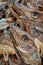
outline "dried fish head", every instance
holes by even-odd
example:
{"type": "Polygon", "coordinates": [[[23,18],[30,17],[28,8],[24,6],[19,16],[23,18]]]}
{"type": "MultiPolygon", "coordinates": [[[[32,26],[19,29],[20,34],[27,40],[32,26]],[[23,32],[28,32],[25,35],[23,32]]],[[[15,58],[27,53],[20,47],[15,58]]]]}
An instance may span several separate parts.
{"type": "MultiPolygon", "coordinates": [[[[12,29],[11,31],[10,29],[11,33],[13,32],[12,36],[14,36],[13,40],[15,40],[16,44],[14,44],[19,52],[20,55],[23,61],[27,64],[36,64],[41,63],[40,55],[39,54],[37,50],[37,48],[34,42],[30,41],[31,42],[25,42],[20,38],[23,33],[24,35],[24,32],[19,30],[21,30],[20,28],[18,31],[18,27],[14,26],[12,29]],[[19,35],[20,33],[20,37],[19,35]],[[18,45],[16,45],[17,43],[18,45]],[[18,34],[17,35],[17,33],[18,33],[18,34]],[[16,37],[16,38],[15,39],[15,37],[16,37]],[[18,40],[17,41],[17,39],[18,39],[18,40]],[[18,43],[19,43],[20,44],[18,44],[18,43]],[[28,43],[28,44],[27,45],[27,43],[28,43]],[[27,51],[28,51],[28,52],[27,53],[27,51]],[[37,57],[36,58],[36,56],[37,56],[37,57]]],[[[29,40],[28,36],[26,39],[29,40]]],[[[32,39],[31,38],[31,40],[32,40],[32,39]]]]}

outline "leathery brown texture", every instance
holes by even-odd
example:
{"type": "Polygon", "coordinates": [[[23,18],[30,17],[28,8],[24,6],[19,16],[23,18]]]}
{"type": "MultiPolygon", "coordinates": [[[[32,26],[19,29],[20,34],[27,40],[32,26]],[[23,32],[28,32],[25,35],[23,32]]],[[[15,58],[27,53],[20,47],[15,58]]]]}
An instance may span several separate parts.
{"type": "Polygon", "coordinates": [[[0,0],[0,65],[43,65],[43,0],[0,0]]]}

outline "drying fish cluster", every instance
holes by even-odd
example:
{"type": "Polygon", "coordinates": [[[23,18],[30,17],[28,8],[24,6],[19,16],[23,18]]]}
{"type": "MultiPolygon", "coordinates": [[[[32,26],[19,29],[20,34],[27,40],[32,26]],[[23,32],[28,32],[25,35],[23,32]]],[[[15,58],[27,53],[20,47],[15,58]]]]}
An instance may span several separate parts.
{"type": "Polygon", "coordinates": [[[43,65],[43,0],[0,0],[0,65],[43,65]]]}

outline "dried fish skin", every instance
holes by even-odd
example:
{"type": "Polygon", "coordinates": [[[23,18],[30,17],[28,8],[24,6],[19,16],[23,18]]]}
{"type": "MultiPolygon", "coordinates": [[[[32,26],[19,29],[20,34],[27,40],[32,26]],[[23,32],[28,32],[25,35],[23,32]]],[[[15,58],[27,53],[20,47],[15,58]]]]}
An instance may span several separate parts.
{"type": "Polygon", "coordinates": [[[24,16],[25,16],[25,15],[22,9],[14,3],[13,9],[14,9],[19,16],[22,16],[20,15],[24,16]]]}
{"type": "Polygon", "coordinates": [[[34,64],[38,64],[41,63],[41,59],[40,59],[39,55],[37,55],[37,52],[36,55],[35,54],[32,56],[30,55],[30,56],[28,56],[29,54],[24,53],[20,51],[19,53],[20,53],[21,56],[21,55],[24,62],[27,64],[31,64],[32,65],[32,64],[34,65],[34,64]],[[36,58],[36,55],[37,55],[38,58],[36,58]],[[39,59],[40,59],[40,60],[39,59]]]}
{"type": "Polygon", "coordinates": [[[17,34],[18,35],[20,36],[24,34],[28,34],[26,35],[28,36],[32,39],[31,35],[30,35],[26,32],[24,31],[20,28],[16,26],[12,25],[10,26],[11,28],[10,29],[14,30],[17,34]],[[17,32],[17,30],[18,30],[18,31],[17,32]]]}

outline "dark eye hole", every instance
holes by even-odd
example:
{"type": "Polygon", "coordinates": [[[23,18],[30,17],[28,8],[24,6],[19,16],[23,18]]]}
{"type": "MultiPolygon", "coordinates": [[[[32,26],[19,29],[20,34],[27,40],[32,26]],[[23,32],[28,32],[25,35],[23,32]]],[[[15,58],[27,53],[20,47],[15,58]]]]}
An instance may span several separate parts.
{"type": "Polygon", "coordinates": [[[19,64],[19,60],[17,56],[16,55],[16,54],[12,55],[9,55],[9,56],[13,63],[18,64],[19,64]]]}
{"type": "Polygon", "coordinates": [[[7,6],[6,4],[5,9],[8,9],[8,5],[7,6]]]}
{"type": "Polygon", "coordinates": [[[16,26],[17,26],[22,29],[24,29],[24,27],[21,19],[18,19],[16,22],[16,26]]]}
{"type": "Polygon", "coordinates": [[[38,10],[41,11],[43,11],[43,7],[42,6],[38,6],[38,10]]]}
{"type": "Polygon", "coordinates": [[[18,3],[21,3],[21,0],[19,0],[18,3]]]}
{"type": "Polygon", "coordinates": [[[33,32],[37,34],[38,33],[40,32],[38,30],[34,28],[33,32]]]}
{"type": "Polygon", "coordinates": [[[19,19],[18,19],[16,24],[18,27],[22,27],[21,26],[22,21],[19,19]]]}
{"type": "Polygon", "coordinates": [[[43,7],[39,6],[37,7],[41,8],[43,7]]]}
{"type": "Polygon", "coordinates": [[[20,27],[20,24],[17,24],[18,27],[20,27]]]}
{"type": "Polygon", "coordinates": [[[0,12],[3,12],[3,10],[4,9],[0,8],[0,12]]]}
{"type": "Polygon", "coordinates": [[[0,60],[3,58],[3,54],[0,55],[0,60]]]}
{"type": "Polygon", "coordinates": [[[43,1],[39,1],[37,2],[38,8],[39,11],[43,11],[43,1]]]}
{"type": "Polygon", "coordinates": [[[22,35],[22,40],[25,41],[29,40],[28,36],[26,35],[22,35]]]}
{"type": "Polygon", "coordinates": [[[35,18],[35,20],[38,16],[38,12],[34,11],[32,15],[32,18],[35,18]]]}
{"type": "Polygon", "coordinates": [[[9,55],[9,56],[12,60],[13,56],[15,58],[17,58],[16,54],[12,55],[9,55]]]}

